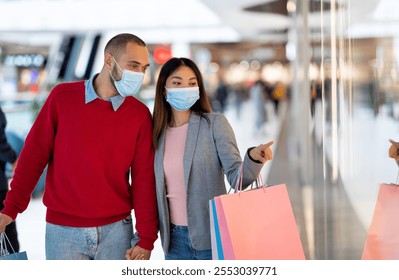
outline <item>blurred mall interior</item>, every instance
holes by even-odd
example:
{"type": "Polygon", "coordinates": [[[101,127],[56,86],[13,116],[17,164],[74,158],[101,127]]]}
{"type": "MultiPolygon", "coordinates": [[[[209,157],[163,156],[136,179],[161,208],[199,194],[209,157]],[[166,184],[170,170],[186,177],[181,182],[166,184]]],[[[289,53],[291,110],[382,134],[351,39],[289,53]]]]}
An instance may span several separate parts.
{"type": "MultiPolygon", "coordinates": [[[[249,146],[275,140],[273,159],[263,171],[263,179],[270,185],[285,183],[288,190],[307,260],[360,259],[381,183],[396,183],[397,165],[388,155],[389,139],[399,139],[399,0],[170,0],[166,1],[92,0],[0,0],[0,102],[8,121],[7,130],[24,139],[37,113],[53,86],[61,82],[87,79],[100,70],[105,43],[117,33],[128,32],[138,35],[147,43],[150,52],[151,64],[139,97],[151,109],[158,70],[167,59],[174,56],[189,56],[200,66],[214,110],[225,114],[233,126],[242,153],[249,146]],[[253,92],[253,86],[260,79],[264,86],[260,100],[253,92]]],[[[21,249],[28,251],[32,259],[43,259],[43,242],[44,210],[40,200],[44,183],[39,183],[30,206],[17,220],[21,249]]],[[[161,253],[152,257],[162,259],[161,253]]]]}

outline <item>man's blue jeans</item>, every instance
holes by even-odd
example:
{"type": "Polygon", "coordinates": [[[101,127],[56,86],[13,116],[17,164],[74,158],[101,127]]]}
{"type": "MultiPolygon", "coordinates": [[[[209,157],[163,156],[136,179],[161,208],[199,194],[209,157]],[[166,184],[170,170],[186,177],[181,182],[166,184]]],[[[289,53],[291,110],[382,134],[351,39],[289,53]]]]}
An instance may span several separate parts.
{"type": "Polygon", "coordinates": [[[166,260],[212,260],[212,250],[198,250],[193,248],[190,238],[187,226],[178,226],[171,224],[171,232],[169,250],[168,254],[165,257],[166,260]]]}
{"type": "Polygon", "coordinates": [[[45,243],[47,260],[124,260],[127,249],[131,248],[131,242],[133,235],[132,219],[129,217],[123,220],[103,226],[83,228],[63,226],[46,223],[46,234],[45,243]]]}

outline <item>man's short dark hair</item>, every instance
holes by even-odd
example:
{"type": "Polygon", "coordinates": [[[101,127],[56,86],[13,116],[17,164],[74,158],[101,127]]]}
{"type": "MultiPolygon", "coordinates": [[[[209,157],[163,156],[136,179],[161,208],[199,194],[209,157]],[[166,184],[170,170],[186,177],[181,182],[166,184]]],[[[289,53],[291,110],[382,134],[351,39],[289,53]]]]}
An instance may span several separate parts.
{"type": "Polygon", "coordinates": [[[142,39],[135,35],[128,33],[122,33],[115,36],[109,40],[105,47],[104,52],[106,53],[108,52],[115,56],[119,56],[120,52],[125,50],[126,45],[129,43],[135,43],[140,46],[146,47],[145,43],[142,39]]]}

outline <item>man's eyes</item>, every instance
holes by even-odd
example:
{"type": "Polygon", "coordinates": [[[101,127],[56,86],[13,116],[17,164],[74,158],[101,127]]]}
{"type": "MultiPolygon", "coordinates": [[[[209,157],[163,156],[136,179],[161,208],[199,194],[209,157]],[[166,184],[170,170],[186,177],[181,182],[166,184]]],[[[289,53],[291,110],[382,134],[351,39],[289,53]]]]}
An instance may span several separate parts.
{"type": "Polygon", "coordinates": [[[141,71],[145,72],[148,68],[147,66],[143,67],[142,66],[137,64],[132,64],[134,65],[129,65],[129,66],[132,70],[141,71]]]}

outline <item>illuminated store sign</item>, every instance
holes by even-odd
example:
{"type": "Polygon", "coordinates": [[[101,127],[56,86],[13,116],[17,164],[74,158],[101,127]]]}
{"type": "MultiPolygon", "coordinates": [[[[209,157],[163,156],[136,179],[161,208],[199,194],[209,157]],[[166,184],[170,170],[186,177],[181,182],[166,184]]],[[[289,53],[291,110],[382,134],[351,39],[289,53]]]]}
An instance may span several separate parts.
{"type": "Polygon", "coordinates": [[[19,54],[15,55],[5,55],[4,60],[4,65],[22,67],[40,67],[44,66],[46,60],[44,56],[40,54],[19,54]]]}

